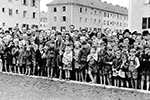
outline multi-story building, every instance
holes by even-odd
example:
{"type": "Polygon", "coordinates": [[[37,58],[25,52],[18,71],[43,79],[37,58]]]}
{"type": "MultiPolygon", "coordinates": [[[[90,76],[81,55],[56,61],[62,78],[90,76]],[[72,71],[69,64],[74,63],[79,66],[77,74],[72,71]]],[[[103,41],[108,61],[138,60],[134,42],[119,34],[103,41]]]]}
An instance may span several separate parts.
{"type": "Polygon", "coordinates": [[[79,30],[85,28],[89,30],[94,30],[92,29],[99,30],[103,30],[106,28],[108,28],[112,30],[113,31],[121,31],[128,27],[128,10],[125,8],[119,6],[115,6],[111,4],[109,4],[100,0],[54,0],[54,1],[48,4],[47,3],[48,9],[48,24],[50,29],[55,30],[61,30],[66,29],[67,31],[69,27],[67,26],[72,25],[73,25],[79,30]]]}
{"type": "Polygon", "coordinates": [[[47,12],[42,11],[41,13],[40,11],[40,29],[45,30],[49,29],[48,28],[48,17],[47,12]]]}
{"type": "Polygon", "coordinates": [[[150,29],[150,0],[130,0],[129,5],[129,28],[131,31],[135,31],[142,32],[144,30],[150,29]]]}
{"type": "Polygon", "coordinates": [[[39,22],[40,4],[40,0],[0,0],[0,21],[1,27],[3,27],[5,29],[12,28],[17,26],[18,28],[27,27],[25,28],[39,27],[40,21],[39,22]]]}

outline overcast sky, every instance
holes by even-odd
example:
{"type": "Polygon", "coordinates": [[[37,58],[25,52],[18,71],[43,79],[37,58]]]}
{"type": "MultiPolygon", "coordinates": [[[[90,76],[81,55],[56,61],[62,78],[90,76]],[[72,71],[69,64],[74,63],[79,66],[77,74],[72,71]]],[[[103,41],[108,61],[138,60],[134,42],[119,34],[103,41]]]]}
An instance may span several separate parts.
{"type": "MultiPolygon", "coordinates": [[[[101,0],[103,1],[107,1],[109,3],[113,3],[111,4],[117,5],[117,4],[121,6],[128,7],[129,0],[101,0]]],[[[46,4],[47,4],[53,1],[54,0],[41,0],[41,11],[47,11],[47,7],[46,4]]]]}

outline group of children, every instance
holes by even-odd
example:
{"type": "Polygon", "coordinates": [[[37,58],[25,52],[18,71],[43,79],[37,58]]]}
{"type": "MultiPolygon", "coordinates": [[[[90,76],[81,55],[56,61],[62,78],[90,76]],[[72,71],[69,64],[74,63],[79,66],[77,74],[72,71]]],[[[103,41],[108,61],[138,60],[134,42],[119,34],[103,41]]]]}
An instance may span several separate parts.
{"type": "MultiPolygon", "coordinates": [[[[124,87],[149,90],[150,86],[150,35],[148,31],[144,31],[142,34],[135,32],[132,33],[128,30],[126,30],[122,33],[113,33],[91,32],[86,32],[86,30],[78,31],[76,30],[71,32],[53,32],[49,34],[45,32],[38,32],[38,35],[33,34],[33,31],[31,35],[29,32],[25,32],[17,36],[12,35],[8,36],[4,35],[0,37],[0,62],[1,68],[0,66],[0,71],[10,72],[28,75],[32,75],[45,76],[51,78],[55,77],[56,78],[68,80],[74,80],[84,82],[97,83],[107,85],[111,85],[120,87],[124,87]]],[[[5,33],[0,33],[1,34],[6,34],[5,33]]]]}

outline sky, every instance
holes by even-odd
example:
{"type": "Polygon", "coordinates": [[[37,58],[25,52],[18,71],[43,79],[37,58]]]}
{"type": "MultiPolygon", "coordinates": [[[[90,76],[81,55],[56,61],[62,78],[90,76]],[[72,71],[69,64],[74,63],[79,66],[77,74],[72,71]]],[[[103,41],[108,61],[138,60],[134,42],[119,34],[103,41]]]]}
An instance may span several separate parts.
{"type": "MultiPolygon", "coordinates": [[[[128,6],[129,0],[101,0],[103,1],[107,1],[105,2],[112,3],[114,5],[118,5],[123,6],[128,8],[128,6]]],[[[47,4],[53,1],[54,0],[41,0],[41,11],[43,11],[47,12],[47,8],[46,4],[47,4]]]]}

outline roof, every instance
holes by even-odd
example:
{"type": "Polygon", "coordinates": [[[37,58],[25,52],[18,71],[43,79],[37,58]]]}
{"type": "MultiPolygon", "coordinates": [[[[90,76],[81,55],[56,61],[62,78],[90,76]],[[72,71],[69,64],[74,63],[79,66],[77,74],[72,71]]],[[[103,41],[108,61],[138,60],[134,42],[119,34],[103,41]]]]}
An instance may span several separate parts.
{"type": "Polygon", "coordinates": [[[106,11],[113,12],[121,14],[128,15],[128,9],[123,7],[117,6],[119,5],[114,5],[106,3],[107,2],[103,2],[100,0],[53,0],[51,3],[47,4],[47,6],[56,5],[70,4],[74,4],[79,5],[90,7],[103,10],[106,11]]]}

